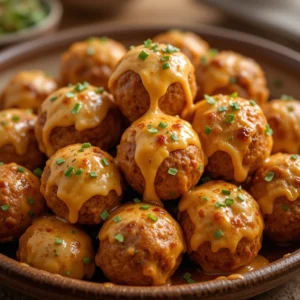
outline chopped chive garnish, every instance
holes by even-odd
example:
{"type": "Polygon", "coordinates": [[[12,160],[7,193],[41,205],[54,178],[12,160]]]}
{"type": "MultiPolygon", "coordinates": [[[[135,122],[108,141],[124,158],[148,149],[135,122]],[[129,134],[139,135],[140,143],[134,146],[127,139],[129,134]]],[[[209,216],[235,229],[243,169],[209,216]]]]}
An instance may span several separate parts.
{"type": "Polygon", "coordinates": [[[209,200],[209,197],[205,196],[202,196],[201,199],[207,201],[209,200]]]}
{"type": "Polygon", "coordinates": [[[68,98],[71,98],[75,96],[75,93],[73,92],[68,92],[64,95],[68,98]]]}
{"type": "Polygon", "coordinates": [[[180,49],[176,47],[172,46],[174,45],[168,44],[167,47],[162,49],[162,52],[167,53],[175,53],[180,51],[180,49]]]}
{"type": "Polygon", "coordinates": [[[148,210],[150,207],[151,206],[147,204],[145,205],[140,206],[140,209],[144,210],[148,210]]]}
{"type": "Polygon", "coordinates": [[[210,53],[208,54],[212,57],[215,57],[219,52],[220,51],[216,48],[210,48],[208,52],[210,53]]]}
{"type": "Polygon", "coordinates": [[[0,162],[0,166],[3,166],[5,164],[2,162],[0,162]]]}
{"type": "Polygon", "coordinates": [[[161,59],[161,61],[169,61],[170,57],[171,56],[163,56],[161,59]]]}
{"type": "Polygon", "coordinates": [[[106,90],[102,87],[98,87],[100,88],[96,88],[95,91],[97,94],[101,94],[106,90]]]}
{"type": "Polygon", "coordinates": [[[104,221],[109,217],[109,212],[108,214],[107,210],[106,210],[100,214],[101,219],[104,221]]]}
{"type": "Polygon", "coordinates": [[[152,127],[148,127],[150,128],[147,128],[147,131],[152,134],[156,134],[158,131],[158,129],[152,127]]]}
{"type": "Polygon", "coordinates": [[[138,198],[134,198],[133,201],[135,203],[141,203],[142,201],[138,198]]]}
{"type": "Polygon", "coordinates": [[[176,133],[174,133],[171,135],[171,139],[174,141],[178,141],[179,139],[176,133]]]}
{"type": "Polygon", "coordinates": [[[73,173],[74,169],[73,167],[69,167],[64,174],[66,177],[71,177],[72,173],[73,173]]]}
{"type": "Polygon", "coordinates": [[[56,160],[56,164],[59,165],[63,164],[65,161],[65,159],[64,158],[60,158],[56,160]]]}
{"type": "Polygon", "coordinates": [[[165,69],[169,69],[171,66],[169,62],[166,62],[168,63],[164,63],[162,66],[162,69],[165,70],[165,69]]]}
{"type": "Polygon", "coordinates": [[[166,123],[162,122],[160,122],[158,126],[162,128],[166,128],[168,125],[166,123]]]}
{"type": "Polygon", "coordinates": [[[226,195],[230,195],[231,193],[231,191],[223,189],[222,190],[222,194],[226,195]]]}
{"type": "Polygon", "coordinates": [[[148,59],[146,58],[150,55],[148,53],[143,50],[142,50],[139,55],[138,57],[142,60],[148,59]]]}
{"type": "Polygon", "coordinates": [[[226,198],[225,201],[226,206],[230,206],[234,204],[234,199],[230,198],[226,198]]]}
{"type": "Polygon", "coordinates": [[[226,205],[218,202],[215,204],[216,209],[217,208],[226,207],[226,205]]]}
{"type": "Polygon", "coordinates": [[[29,211],[28,212],[28,216],[33,217],[35,216],[35,213],[31,210],[29,211]]]}
{"type": "Polygon", "coordinates": [[[228,124],[232,124],[235,118],[235,115],[233,114],[227,114],[225,118],[225,122],[228,124]]]}
{"type": "Polygon", "coordinates": [[[124,241],[124,238],[122,234],[117,234],[114,238],[121,243],[125,242],[124,241]]]}
{"type": "Polygon", "coordinates": [[[204,183],[211,181],[211,178],[208,176],[204,176],[202,177],[201,178],[201,182],[204,183]]]}
{"type": "Polygon", "coordinates": [[[148,218],[155,222],[158,220],[158,217],[152,214],[148,214],[148,218]]]}
{"type": "Polygon", "coordinates": [[[62,244],[63,242],[63,240],[59,238],[56,238],[55,243],[56,244],[62,244]]]}
{"type": "Polygon", "coordinates": [[[109,162],[108,161],[105,157],[101,159],[102,164],[105,166],[109,166],[109,162]]]}
{"type": "Polygon", "coordinates": [[[148,39],[144,41],[144,45],[146,48],[150,48],[152,44],[152,40],[150,39],[148,39]]]}
{"type": "Polygon", "coordinates": [[[275,175],[276,174],[272,172],[268,172],[265,178],[264,179],[265,181],[270,182],[272,181],[275,175]]]}
{"type": "Polygon", "coordinates": [[[251,106],[256,106],[258,104],[252,99],[249,101],[251,106]]]}
{"type": "Polygon", "coordinates": [[[90,178],[97,178],[97,176],[98,176],[96,172],[90,172],[90,178]]]}
{"type": "Polygon", "coordinates": [[[208,135],[209,134],[211,133],[212,129],[211,127],[207,126],[205,126],[204,131],[204,133],[208,135]]]}
{"type": "Polygon", "coordinates": [[[41,168],[37,168],[33,170],[34,175],[39,178],[42,176],[42,172],[43,172],[41,168]]]}
{"type": "Polygon", "coordinates": [[[67,275],[70,275],[71,273],[71,271],[69,270],[68,271],[67,270],[65,274],[67,275]]]}
{"type": "Polygon", "coordinates": [[[218,112],[222,112],[226,111],[226,107],[224,106],[222,106],[218,108],[218,112]]]}
{"type": "Polygon", "coordinates": [[[86,54],[90,56],[94,55],[95,53],[95,49],[92,47],[88,47],[86,51],[86,54]]]}
{"type": "Polygon", "coordinates": [[[1,205],[0,207],[2,211],[7,211],[10,207],[10,205],[4,204],[6,205],[1,205]]]}
{"type": "Polygon", "coordinates": [[[117,217],[114,217],[113,221],[116,223],[120,222],[121,221],[121,217],[119,216],[115,216],[117,217]]]}
{"type": "Polygon", "coordinates": [[[268,123],[265,128],[265,131],[264,131],[267,136],[272,136],[273,135],[273,131],[268,123]]]}
{"type": "Polygon", "coordinates": [[[83,169],[79,168],[78,170],[77,168],[74,174],[78,176],[82,174],[83,173],[83,169]]]}
{"type": "Polygon", "coordinates": [[[206,94],[204,95],[206,102],[207,100],[207,103],[212,105],[216,104],[216,102],[214,98],[215,97],[210,96],[206,94]]]}
{"type": "Polygon", "coordinates": [[[239,93],[235,92],[231,94],[230,97],[235,98],[239,97],[238,96],[238,94],[239,93]]]}
{"type": "Polygon", "coordinates": [[[71,112],[73,112],[71,113],[75,115],[78,114],[81,109],[82,105],[81,103],[76,103],[73,108],[71,112]]]}
{"type": "Polygon", "coordinates": [[[299,155],[295,154],[294,153],[291,157],[291,159],[295,161],[296,160],[299,158],[299,155]]]}
{"type": "Polygon", "coordinates": [[[20,117],[18,115],[14,115],[13,117],[12,115],[12,121],[16,122],[20,120],[20,117]]]}
{"type": "Polygon", "coordinates": [[[91,258],[87,257],[84,257],[83,259],[83,263],[86,264],[90,264],[92,262],[91,258]]]}
{"type": "Polygon", "coordinates": [[[230,104],[230,106],[233,112],[234,111],[240,110],[240,105],[236,102],[234,102],[230,104]]]}
{"type": "Polygon", "coordinates": [[[86,82],[82,83],[77,83],[75,87],[74,86],[74,91],[76,92],[80,92],[88,88],[89,86],[90,85],[86,82]]]}
{"type": "Polygon", "coordinates": [[[81,147],[84,148],[90,148],[92,146],[91,143],[83,143],[81,147]]]}
{"type": "Polygon", "coordinates": [[[229,83],[232,84],[236,84],[236,78],[234,77],[232,77],[229,79],[229,83]]]}
{"type": "Polygon", "coordinates": [[[292,96],[287,95],[283,94],[284,95],[281,95],[280,99],[283,100],[289,101],[294,99],[294,97],[292,96]]]}
{"type": "Polygon", "coordinates": [[[237,198],[242,202],[246,201],[245,200],[244,195],[240,194],[238,194],[237,198]]]}
{"type": "Polygon", "coordinates": [[[58,99],[58,96],[54,96],[50,98],[50,101],[53,102],[58,99]]]}
{"type": "Polygon", "coordinates": [[[192,275],[191,274],[187,272],[187,273],[184,274],[182,278],[189,284],[193,283],[197,282],[196,281],[192,279],[192,275]]]}
{"type": "Polygon", "coordinates": [[[241,191],[242,190],[242,186],[240,185],[239,184],[238,190],[241,191]]]}
{"type": "Polygon", "coordinates": [[[215,238],[218,239],[224,236],[224,234],[222,230],[220,229],[216,232],[215,233],[215,238]]]}
{"type": "Polygon", "coordinates": [[[29,197],[27,201],[29,205],[33,205],[35,203],[34,199],[30,197],[30,199],[29,197]]]}
{"type": "Polygon", "coordinates": [[[286,211],[290,210],[289,209],[289,206],[285,205],[283,205],[283,209],[286,211]]]}
{"type": "Polygon", "coordinates": [[[106,36],[102,36],[98,38],[100,39],[99,40],[102,42],[106,42],[110,39],[106,36]]]}
{"type": "Polygon", "coordinates": [[[171,175],[175,176],[178,172],[179,171],[175,168],[169,168],[168,170],[168,174],[171,175]]]}
{"type": "Polygon", "coordinates": [[[199,164],[198,171],[202,171],[203,169],[203,165],[201,164],[199,164]]]}
{"type": "Polygon", "coordinates": [[[17,172],[22,173],[24,173],[25,169],[22,167],[18,167],[17,170],[17,172]]]}
{"type": "Polygon", "coordinates": [[[134,47],[136,46],[132,45],[129,47],[131,51],[132,50],[136,48],[134,47]]]}
{"type": "Polygon", "coordinates": [[[206,56],[202,56],[200,60],[202,65],[206,66],[207,64],[208,66],[208,60],[206,56]]]}

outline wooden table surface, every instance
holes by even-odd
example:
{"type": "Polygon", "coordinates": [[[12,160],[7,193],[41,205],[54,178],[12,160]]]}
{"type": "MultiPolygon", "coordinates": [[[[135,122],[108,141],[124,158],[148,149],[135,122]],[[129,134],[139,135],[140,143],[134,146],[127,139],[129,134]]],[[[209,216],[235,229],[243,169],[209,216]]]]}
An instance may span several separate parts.
{"type": "MultiPolygon", "coordinates": [[[[93,23],[110,22],[121,24],[149,24],[174,24],[178,27],[185,25],[208,24],[230,28],[258,35],[264,37],[300,51],[300,44],[295,43],[288,40],[283,37],[277,36],[259,28],[255,27],[255,24],[245,24],[225,16],[219,11],[204,5],[201,1],[187,0],[128,0],[127,5],[117,14],[107,16],[106,11],[103,10],[93,14],[86,14],[81,11],[77,12],[69,7],[65,8],[64,16],[59,30],[93,23]]],[[[262,295],[252,298],[252,300],[300,300],[300,275],[298,278],[284,285],[262,295]]],[[[16,298],[11,298],[2,291],[0,286],[0,299],[18,299],[16,298]]]]}

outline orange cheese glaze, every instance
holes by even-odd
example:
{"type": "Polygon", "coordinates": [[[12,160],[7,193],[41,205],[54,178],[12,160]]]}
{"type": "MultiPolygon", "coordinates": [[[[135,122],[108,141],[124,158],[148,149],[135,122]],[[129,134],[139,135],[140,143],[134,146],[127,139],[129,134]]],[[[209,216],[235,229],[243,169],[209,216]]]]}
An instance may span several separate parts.
{"type": "Polygon", "coordinates": [[[114,106],[112,96],[105,92],[106,97],[103,97],[102,94],[97,92],[97,88],[90,85],[87,85],[82,91],[76,92],[76,86],[62,88],[52,94],[43,102],[41,110],[42,113],[46,112],[47,119],[44,125],[42,135],[42,143],[40,143],[40,149],[50,157],[54,152],[54,150],[50,140],[51,131],[57,127],[63,127],[74,126],[77,131],[81,131],[98,126],[105,118],[110,108],[114,106]],[[80,105],[80,110],[75,114],[73,110],[76,105],[80,105]]]}
{"type": "MultiPolygon", "coordinates": [[[[107,239],[111,244],[117,242],[115,237],[118,233],[123,232],[123,229],[130,228],[130,236],[139,236],[138,228],[143,227],[148,228],[149,232],[149,244],[159,241],[160,252],[160,256],[168,259],[168,265],[165,272],[157,256],[151,260],[149,259],[142,262],[143,274],[152,278],[153,280],[153,285],[160,285],[165,283],[170,276],[170,272],[175,268],[178,257],[185,252],[185,246],[181,228],[177,222],[166,212],[160,214],[157,207],[153,206],[146,210],[141,210],[142,203],[125,205],[123,209],[119,209],[116,213],[120,218],[122,220],[115,224],[113,217],[110,217],[103,225],[99,233],[99,237],[100,243],[107,239]],[[166,230],[174,229],[175,226],[175,230],[172,232],[172,237],[176,236],[176,240],[171,239],[167,239],[168,234],[166,230]],[[154,222],[150,220],[148,216],[150,214],[157,216],[157,221],[154,222]],[[130,226],[130,224],[135,224],[138,223],[138,226],[130,226]]],[[[134,247],[132,247],[132,251],[134,254],[134,247]]]]}
{"type": "Polygon", "coordinates": [[[257,170],[251,186],[250,191],[253,196],[258,202],[263,213],[264,214],[272,214],[274,202],[278,198],[284,196],[290,201],[294,201],[300,198],[300,155],[297,159],[293,159],[292,155],[288,154],[277,153],[266,160],[262,166],[257,170]],[[275,173],[271,182],[267,182],[265,178],[269,172],[275,173]]]}
{"type": "Polygon", "coordinates": [[[242,237],[252,241],[259,236],[262,236],[264,226],[262,217],[257,204],[253,198],[244,190],[240,190],[235,185],[222,181],[213,181],[204,184],[190,191],[180,199],[178,208],[179,212],[187,212],[195,227],[190,243],[191,249],[195,252],[201,244],[205,242],[210,242],[212,252],[216,252],[223,248],[228,248],[233,254],[242,237]],[[225,205],[226,198],[230,198],[235,201],[232,205],[225,205]],[[217,239],[215,233],[221,230],[224,235],[217,239]],[[230,195],[224,195],[221,190],[226,190],[230,191],[230,195]],[[226,207],[216,207],[217,202],[226,207]],[[237,197],[242,197],[242,201],[237,197]]]}
{"type": "Polygon", "coordinates": [[[15,150],[18,155],[24,155],[28,149],[30,138],[29,130],[33,130],[37,117],[29,111],[18,109],[8,109],[0,112],[0,147],[11,144],[15,149],[15,150]]]}
{"type": "Polygon", "coordinates": [[[95,270],[94,257],[95,255],[90,237],[81,229],[57,218],[54,216],[49,217],[42,217],[35,220],[32,226],[28,228],[21,238],[17,256],[20,261],[29,264],[30,266],[56,274],[77,279],[91,278],[95,270]],[[84,259],[89,259],[90,263],[84,263],[84,259]]]}
{"type": "Polygon", "coordinates": [[[119,171],[112,158],[109,154],[95,147],[82,148],[82,144],[70,145],[59,150],[47,161],[47,165],[50,169],[51,173],[46,183],[45,196],[47,198],[53,186],[58,186],[57,195],[67,206],[69,210],[69,221],[72,223],[76,223],[78,219],[78,214],[84,203],[92,197],[98,195],[107,196],[110,191],[114,190],[120,196],[122,193],[121,179],[119,171]],[[65,173],[70,167],[74,169],[71,176],[65,176],[65,173]],[[95,172],[98,177],[92,178],[90,174],[91,172],[95,172]],[[65,161],[61,164],[57,164],[57,159],[62,159],[65,161]],[[80,169],[84,172],[76,176],[76,171],[80,169]]]}
{"type": "MultiPolygon", "coordinates": [[[[247,101],[241,98],[236,98],[229,96],[218,95],[214,96],[215,104],[210,104],[205,100],[198,102],[195,106],[195,115],[192,123],[193,127],[199,136],[205,153],[210,158],[215,152],[220,151],[227,153],[231,158],[234,169],[234,179],[238,182],[244,181],[247,177],[249,171],[250,165],[245,165],[243,162],[244,157],[252,142],[252,137],[256,134],[258,122],[255,121],[258,120],[265,119],[262,111],[258,105],[253,106],[247,101]],[[239,130],[247,130],[247,137],[240,139],[233,134],[238,134],[239,130]],[[225,120],[227,114],[234,114],[235,117],[232,123],[226,123],[225,120]],[[237,103],[241,109],[233,111],[229,104],[237,103]],[[212,129],[210,133],[206,135],[205,130],[206,126],[208,126],[212,129]],[[220,112],[217,110],[221,107],[225,107],[226,111],[220,112]]],[[[273,141],[272,136],[266,136],[266,140],[268,141],[268,148],[271,152],[273,141]]]]}
{"type": "Polygon", "coordinates": [[[265,104],[264,104],[263,108],[265,115],[271,126],[274,132],[273,139],[274,139],[274,143],[272,151],[274,153],[280,152],[295,153],[300,153],[300,102],[297,100],[273,100],[265,104]]]}

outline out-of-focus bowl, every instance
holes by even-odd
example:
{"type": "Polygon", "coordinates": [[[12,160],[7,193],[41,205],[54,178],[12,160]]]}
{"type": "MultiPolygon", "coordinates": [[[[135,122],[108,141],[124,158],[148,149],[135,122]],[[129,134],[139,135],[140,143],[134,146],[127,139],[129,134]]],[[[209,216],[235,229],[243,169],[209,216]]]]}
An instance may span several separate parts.
{"type": "Polygon", "coordinates": [[[49,13],[44,19],[33,26],[16,32],[0,35],[0,47],[7,46],[15,43],[19,43],[28,40],[54,32],[58,26],[60,22],[62,16],[63,10],[62,6],[59,0],[41,0],[45,6],[49,8],[49,13]]]}

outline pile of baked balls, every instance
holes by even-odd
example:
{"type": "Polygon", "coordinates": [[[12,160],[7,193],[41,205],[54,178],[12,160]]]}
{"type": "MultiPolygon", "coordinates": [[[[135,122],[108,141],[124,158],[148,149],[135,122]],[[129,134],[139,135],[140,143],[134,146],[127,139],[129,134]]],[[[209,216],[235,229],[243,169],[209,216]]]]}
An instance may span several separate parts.
{"type": "MultiPolygon", "coordinates": [[[[122,44],[106,37],[94,37],[74,44],[62,55],[59,78],[55,79],[38,70],[19,72],[2,91],[0,105],[0,243],[6,243],[20,239],[17,260],[36,268],[75,279],[91,279],[97,266],[112,283],[129,285],[159,285],[167,283],[180,264],[185,252],[196,267],[217,274],[238,273],[238,269],[252,263],[261,249],[263,234],[277,243],[292,243],[300,240],[300,102],[287,95],[269,102],[269,92],[263,70],[255,61],[238,53],[213,49],[195,33],[173,30],[157,36],[127,51],[122,44]],[[83,225],[90,225],[99,230],[99,248],[95,249],[91,238],[83,225]],[[163,206],[169,200],[177,209],[177,214],[172,216],[163,206]],[[133,190],[140,196],[132,199],[129,190],[133,190]]],[[[188,283],[193,283],[194,279],[188,274],[184,277],[188,283]]]]}

